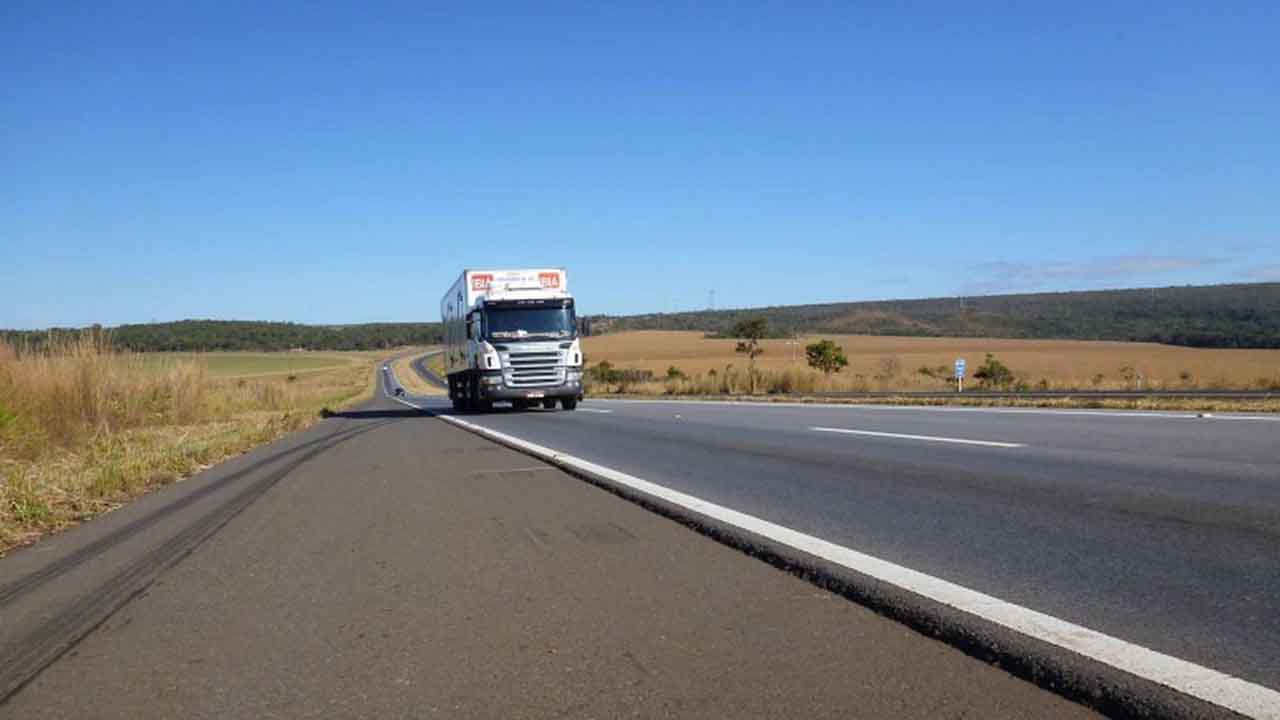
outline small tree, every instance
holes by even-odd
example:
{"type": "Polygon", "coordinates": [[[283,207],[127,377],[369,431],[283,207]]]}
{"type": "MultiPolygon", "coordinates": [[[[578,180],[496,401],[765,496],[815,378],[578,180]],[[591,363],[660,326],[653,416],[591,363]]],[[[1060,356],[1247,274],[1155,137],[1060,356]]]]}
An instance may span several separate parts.
{"type": "Polygon", "coordinates": [[[756,358],[765,352],[759,343],[767,333],[767,321],[761,317],[742,321],[735,325],[732,331],[732,336],[743,339],[737,345],[734,351],[748,356],[749,366],[748,370],[749,376],[750,393],[754,395],[756,388],[756,379],[755,362],[756,358]]]}
{"type": "Polygon", "coordinates": [[[991,353],[987,353],[984,362],[974,374],[974,378],[978,380],[982,387],[990,387],[1005,388],[1013,384],[1015,380],[1013,372],[1005,365],[994,357],[991,353]]]}
{"type": "Polygon", "coordinates": [[[825,374],[837,373],[850,363],[842,347],[829,340],[822,340],[806,346],[805,352],[810,367],[820,370],[825,374]]]}
{"type": "Polygon", "coordinates": [[[594,379],[602,383],[617,383],[620,379],[620,371],[616,370],[610,361],[601,361],[595,367],[590,369],[587,373],[594,379]]]}

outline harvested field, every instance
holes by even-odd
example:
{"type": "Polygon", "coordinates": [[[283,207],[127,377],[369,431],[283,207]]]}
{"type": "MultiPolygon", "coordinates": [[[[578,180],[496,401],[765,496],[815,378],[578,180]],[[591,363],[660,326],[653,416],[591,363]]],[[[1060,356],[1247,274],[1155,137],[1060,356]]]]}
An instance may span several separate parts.
{"type": "MultiPolygon", "coordinates": [[[[789,373],[793,382],[804,380],[800,391],[841,390],[939,390],[950,386],[947,379],[956,358],[965,357],[971,378],[988,352],[1010,368],[1019,382],[1031,388],[1120,390],[1133,389],[1280,389],[1280,350],[1201,349],[1146,343],[1026,340],[981,338],[935,338],[846,335],[818,335],[801,337],[799,342],[777,339],[762,340],[765,352],[757,361],[758,369],[776,378],[789,373]],[[850,366],[829,379],[810,377],[804,354],[804,345],[826,338],[844,347],[850,366]],[[932,369],[933,377],[918,372],[922,368],[932,369]]],[[[693,380],[714,371],[720,379],[726,374],[745,374],[747,358],[734,352],[735,339],[707,339],[699,332],[637,331],[584,338],[589,366],[605,360],[616,367],[648,370],[661,380],[672,365],[693,380]]]]}

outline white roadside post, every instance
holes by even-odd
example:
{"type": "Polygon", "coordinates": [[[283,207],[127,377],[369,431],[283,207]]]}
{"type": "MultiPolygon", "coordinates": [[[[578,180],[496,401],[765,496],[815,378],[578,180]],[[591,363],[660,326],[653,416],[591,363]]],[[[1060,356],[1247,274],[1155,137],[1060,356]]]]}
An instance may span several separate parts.
{"type": "Polygon", "coordinates": [[[963,381],[966,369],[966,362],[964,358],[960,358],[955,361],[955,375],[957,383],[957,393],[963,393],[963,381]]]}

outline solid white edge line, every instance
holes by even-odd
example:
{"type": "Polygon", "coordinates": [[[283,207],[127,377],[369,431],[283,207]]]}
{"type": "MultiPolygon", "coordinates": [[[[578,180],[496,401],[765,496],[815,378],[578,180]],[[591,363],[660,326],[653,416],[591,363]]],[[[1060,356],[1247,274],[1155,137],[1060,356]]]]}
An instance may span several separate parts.
{"type": "Polygon", "coordinates": [[[809,428],[812,432],[835,433],[863,436],[877,437],[947,443],[1006,448],[1016,448],[1027,447],[1022,443],[976,440],[935,436],[930,436],[850,429],[814,426],[809,428]]]}
{"type": "Polygon", "coordinates": [[[386,395],[387,398],[404,405],[420,410],[424,410],[423,407],[415,404],[390,395],[386,395]]]}
{"type": "Polygon", "coordinates": [[[451,416],[437,415],[439,419],[516,447],[558,465],[579,469],[688,510],[766,538],[996,624],[1035,639],[1061,647],[1117,669],[1246,716],[1266,720],[1280,720],[1280,692],[1074,624],[863,553],[570,455],[451,416]]]}

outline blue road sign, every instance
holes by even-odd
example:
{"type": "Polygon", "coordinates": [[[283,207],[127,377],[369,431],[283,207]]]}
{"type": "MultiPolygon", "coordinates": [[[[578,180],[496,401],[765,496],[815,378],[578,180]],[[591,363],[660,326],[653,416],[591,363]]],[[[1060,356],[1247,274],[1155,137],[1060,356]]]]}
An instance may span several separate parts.
{"type": "Polygon", "coordinates": [[[955,361],[955,375],[957,378],[961,378],[965,377],[966,365],[965,359],[961,358],[955,361]]]}

